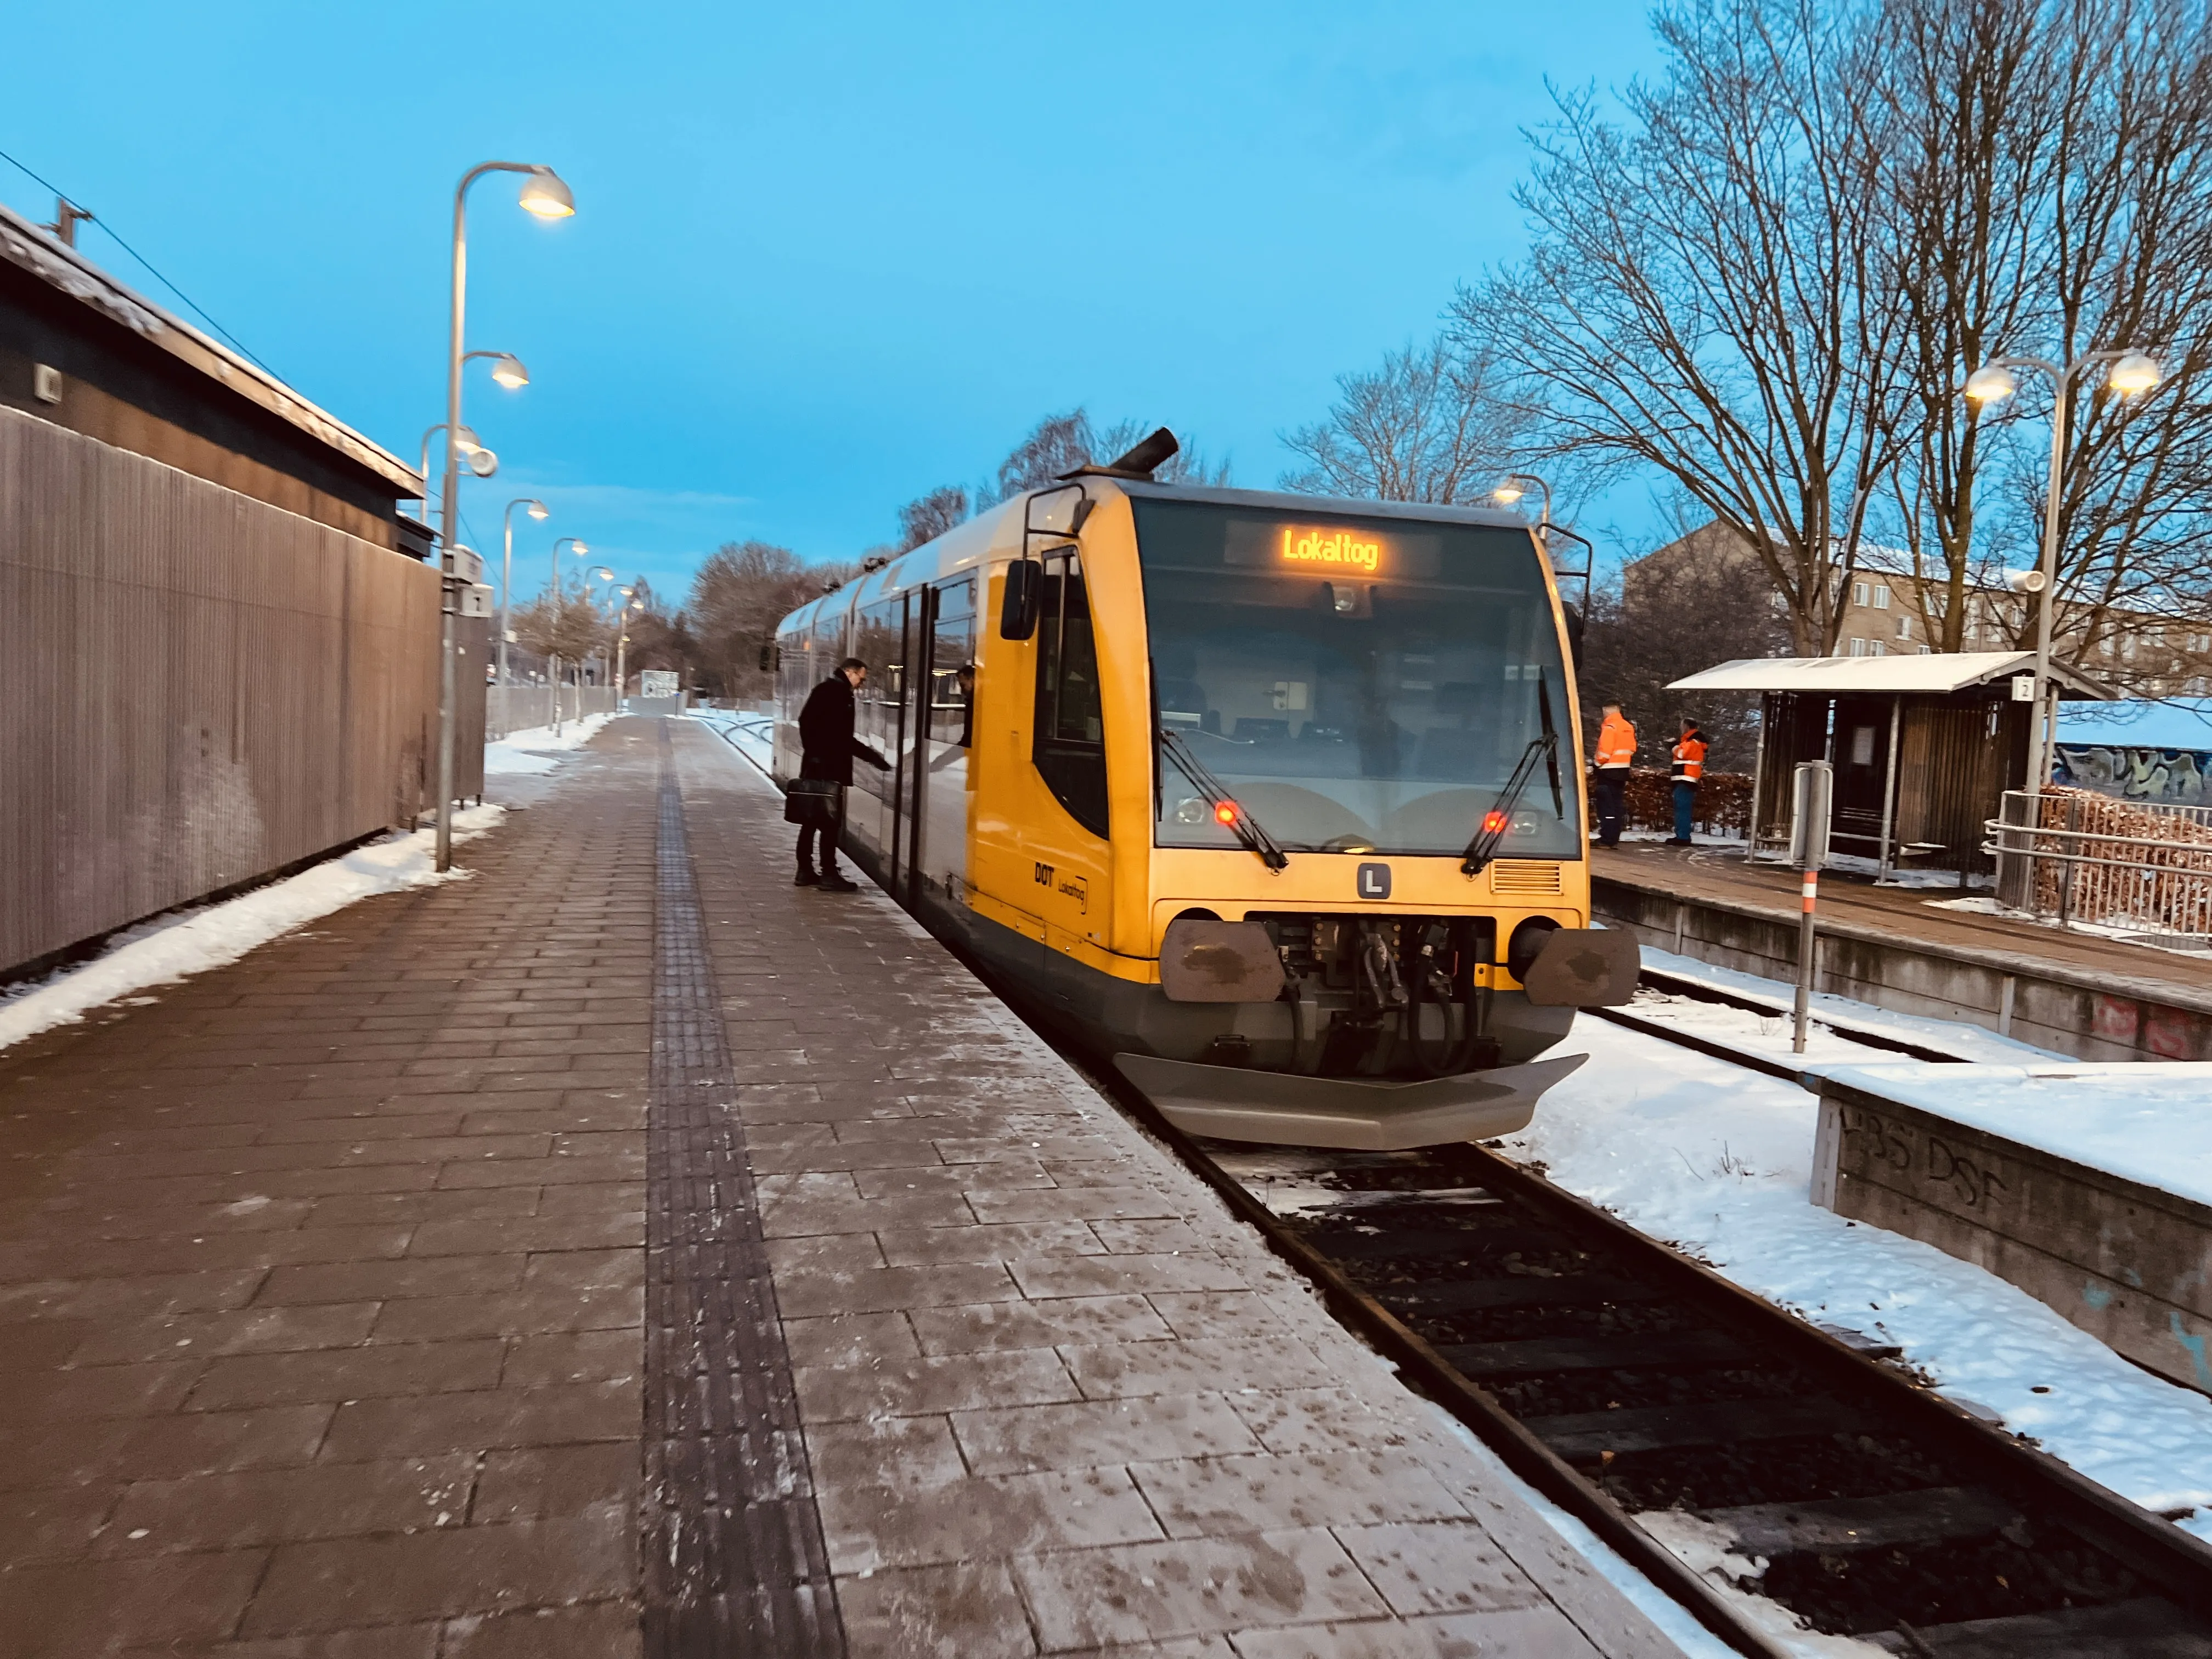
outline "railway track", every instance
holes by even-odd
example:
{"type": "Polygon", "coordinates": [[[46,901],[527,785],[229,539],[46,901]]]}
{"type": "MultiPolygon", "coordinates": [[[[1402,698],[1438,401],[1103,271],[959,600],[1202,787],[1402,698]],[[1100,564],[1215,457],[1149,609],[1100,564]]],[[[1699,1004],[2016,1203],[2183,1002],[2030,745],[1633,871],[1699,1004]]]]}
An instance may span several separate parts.
{"type": "MultiPolygon", "coordinates": [[[[1122,1085],[1103,1085],[1140,1115],[1417,1384],[1484,1437],[1518,1474],[1583,1522],[1740,1653],[1787,1655],[1793,1631],[1855,1638],[1868,1650],[1936,1659],[2212,1659],[2212,1547],[2128,1503],[1936,1392],[1864,1338],[1797,1320],[1487,1147],[1462,1145],[1383,1154],[1255,1147],[1181,1136],[1122,1085]]],[[[1751,1068],[1795,1078],[1796,1069],[1697,1037],[1685,1045],[1751,1068]]],[[[1620,1023],[1673,1043],[1690,1036],[1628,1012],[1620,1023]]],[[[1957,1058],[1893,1039],[1882,1045],[1932,1060],[1957,1058]]]]}
{"type": "MultiPolygon", "coordinates": [[[[1070,1062],[1151,1127],[1416,1384],[1480,1435],[1517,1474],[1579,1519],[1739,1653],[1777,1659],[1796,1632],[1854,1639],[1869,1650],[1941,1659],[2212,1659],[2212,1547],[2108,1492],[1938,1394],[1857,1334],[1801,1322],[1487,1147],[1463,1144],[1393,1154],[1320,1152],[1202,1141],[1176,1132],[1125,1083],[1068,1053],[1070,1062]]],[[[1798,1081],[1799,1067],[1622,1010],[1599,1010],[1616,1024],[1748,1069],[1798,1081]]],[[[1771,1014],[1771,1005],[1647,970],[1650,988],[1771,1014]]],[[[1959,1058],[1885,1033],[1832,1027],[1861,1045],[1936,1062],[1959,1058]]]]}

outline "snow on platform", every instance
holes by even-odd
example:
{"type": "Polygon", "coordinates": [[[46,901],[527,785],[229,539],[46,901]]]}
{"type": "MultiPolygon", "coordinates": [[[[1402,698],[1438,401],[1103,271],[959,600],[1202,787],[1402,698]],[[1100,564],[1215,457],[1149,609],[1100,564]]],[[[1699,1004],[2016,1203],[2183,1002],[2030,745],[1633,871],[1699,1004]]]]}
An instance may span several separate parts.
{"type": "Polygon", "coordinates": [[[2179,1061],[1953,1066],[1907,1062],[1820,1067],[1825,1077],[2198,1204],[2212,1206],[2212,1063],[2179,1061]]]}

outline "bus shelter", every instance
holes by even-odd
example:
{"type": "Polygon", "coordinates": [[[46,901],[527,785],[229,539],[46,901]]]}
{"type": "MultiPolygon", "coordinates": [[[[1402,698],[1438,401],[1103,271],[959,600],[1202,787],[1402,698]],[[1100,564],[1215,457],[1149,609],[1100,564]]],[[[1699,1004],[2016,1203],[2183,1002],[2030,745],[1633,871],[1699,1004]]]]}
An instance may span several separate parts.
{"type": "MultiPolygon", "coordinates": [[[[1674,682],[1669,690],[1761,696],[1762,720],[1748,836],[1751,858],[1785,858],[1790,842],[1793,769],[1802,761],[1826,759],[1834,767],[1829,864],[1886,878],[1900,871],[1954,871],[1961,885],[1992,866],[1982,848],[1986,822],[1998,816],[2005,789],[2019,787],[2027,774],[2033,721],[2032,652],[1735,659],[1674,682]]],[[[2051,700],[2110,700],[2109,690],[2054,663],[2051,700]]]]}

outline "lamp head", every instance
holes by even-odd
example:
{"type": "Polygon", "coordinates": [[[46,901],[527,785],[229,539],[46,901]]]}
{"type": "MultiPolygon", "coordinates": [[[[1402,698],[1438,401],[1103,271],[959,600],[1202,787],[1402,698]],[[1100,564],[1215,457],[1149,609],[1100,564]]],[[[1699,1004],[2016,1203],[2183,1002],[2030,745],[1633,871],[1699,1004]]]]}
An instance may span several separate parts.
{"type": "Polygon", "coordinates": [[[534,520],[543,521],[550,516],[550,511],[543,502],[533,499],[528,502],[526,511],[528,516],[534,520]]]}
{"type": "Polygon", "coordinates": [[[490,375],[498,385],[511,390],[526,386],[531,382],[527,368],[512,354],[499,353],[493,356],[490,375]]]}
{"type": "Polygon", "coordinates": [[[593,574],[596,578],[601,580],[614,580],[615,573],[611,569],[603,567],[596,570],[593,574]]]}
{"type": "Polygon", "coordinates": [[[470,451],[467,459],[468,470],[479,479],[488,479],[495,475],[498,466],[497,457],[494,452],[481,447],[476,447],[470,451]]]}
{"type": "Polygon", "coordinates": [[[2130,352],[2115,362],[2106,375],[2106,386],[2124,396],[2134,396],[2151,390],[2161,381],[2162,371],[2155,358],[2144,352],[2130,352]]]}
{"type": "Polygon", "coordinates": [[[2012,370],[2001,365],[1991,364],[1975,370],[1968,378],[1965,388],[1966,396],[1978,404],[1985,406],[2000,401],[2013,395],[2017,390],[2017,380],[2012,370]]]}
{"type": "Polygon", "coordinates": [[[555,219],[573,216],[576,210],[569,187],[549,167],[537,167],[526,177],[520,195],[520,206],[540,218],[555,219]]]}
{"type": "Polygon", "coordinates": [[[1520,501],[1527,491],[1518,483],[1510,479],[1497,485],[1491,492],[1492,498],[1503,505],[1510,506],[1520,501]]]}
{"type": "Polygon", "coordinates": [[[570,538],[573,552],[580,556],[587,556],[589,551],[588,544],[580,539],[570,538]]]}
{"type": "Polygon", "coordinates": [[[465,457],[475,453],[480,447],[476,435],[471,428],[465,425],[459,429],[455,438],[455,447],[458,452],[465,457]]]}

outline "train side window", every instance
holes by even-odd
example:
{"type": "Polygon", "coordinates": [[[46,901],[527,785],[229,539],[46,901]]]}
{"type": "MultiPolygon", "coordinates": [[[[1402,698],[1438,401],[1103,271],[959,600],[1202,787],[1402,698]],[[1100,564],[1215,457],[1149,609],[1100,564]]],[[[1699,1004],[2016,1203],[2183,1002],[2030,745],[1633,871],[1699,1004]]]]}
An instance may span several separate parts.
{"type": "Polygon", "coordinates": [[[941,585],[937,591],[935,638],[932,655],[931,737],[937,741],[969,748],[972,737],[973,664],[976,624],[973,577],[965,577],[941,585]]]}
{"type": "Polygon", "coordinates": [[[1039,647],[1032,760],[1054,794],[1079,824],[1103,838],[1109,834],[1107,776],[1097,653],[1079,558],[1067,555],[1045,560],[1038,632],[1039,647]]]}

